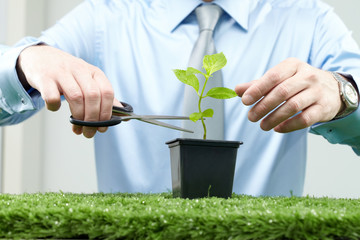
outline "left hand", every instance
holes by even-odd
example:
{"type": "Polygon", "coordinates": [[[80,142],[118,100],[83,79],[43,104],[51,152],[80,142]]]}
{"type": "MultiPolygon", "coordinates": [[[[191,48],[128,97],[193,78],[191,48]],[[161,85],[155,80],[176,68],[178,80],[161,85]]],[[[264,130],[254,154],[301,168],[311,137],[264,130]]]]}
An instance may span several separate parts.
{"type": "Polygon", "coordinates": [[[332,120],[344,106],[340,98],[338,82],[334,78],[331,73],[315,68],[306,63],[294,58],[289,58],[268,71],[259,79],[250,82],[237,85],[235,89],[236,93],[242,98],[242,102],[246,105],[256,104],[248,111],[248,117],[250,121],[256,122],[262,119],[260,126],[263,130],[268,131],[273,129],[277,132],[285,133],[301,129],[306,128],[318,122],[323,122],[332,120]]]}

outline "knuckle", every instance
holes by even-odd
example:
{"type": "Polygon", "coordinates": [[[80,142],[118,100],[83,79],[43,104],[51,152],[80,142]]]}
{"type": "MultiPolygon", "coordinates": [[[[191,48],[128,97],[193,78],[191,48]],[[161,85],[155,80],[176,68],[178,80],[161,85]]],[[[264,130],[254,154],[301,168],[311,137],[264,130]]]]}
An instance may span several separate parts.
{"type": "Polygon", "coordinates": [[[59,64],[61,68],[65,71],[69,71],[74,73],[75,75],[82,72],[86,71],[86,62],[80,58],[74,57],[72,55],[71,60],[67,61],[63,61],[59,64]]]}
{"type": "Polygon", "coordinates": [[[302,62],[300,60],[294,57],[290,57],[286,59],[285,62],[292,64],[299,64],[302,62]]]}
{"type": "Polygon", "coordinates": [[[308,81],[309,83],[313,85],[319,82],[320,78],[319,77],[319,71],[313,67],[307,64],[302,67],[301,66],[301,71],[303,75],[302,75],[304,80],[308,81]]]}
{"type": "Polygon", "coordinates": [[[288,88],[283,84],[279,85],[276,89],[276,95],[277,95],[282,99],[288,99],[288,98],[290,94],[290,92],[288,88]]]}
{"type": "Polygon", "coordinates": [[[77,76],[88,75],[88,71],[89,71],[87,66],[81,62],[79,61],[77,61],[77,62],[73,64],[73,72],[75,76],[77,76]]]}
{"type": "Polygon", "coordinates": [[[90,70],[95,73],[100,74],[102,73],[102,70],[98,67],[93,65],[89,65],[90,70]]]}
{"type": "Polygon", "coordinates": [[[93,77],[95,78],[99,77],[100,78],[104,78],[105,76],[104,72],[99,68],[95,66],[91,65],[88,66],[90,71],[91,71],[93,77]]]}
{"type": "Polygon", "coordinates": [[[73,102],[80,103],[83,101],[83,95],[81,91],[74,90],[69,92],[71,93],[68,96],[68,100],[69,100],[73,102]]]}
{"type": "Polygon", "coordinates": [[[301,107],[301,105],[299,101],[294,99],[289,99],[291,100],[287,101],[288,108],[290,109],[290,112],[294,113],[294,114],[302,110],[301,107]]]}
{"type": "Polygon", "coordinates": [[[260,87],[256,84],[257,85],[253,85],[252,89],[257,97],[258,95],[259,97],[264,95],[263,92],[260,87]]]}
{"type": "Polygon", "coordinates": [[[312,84],[317,83],[319,78],[318,77],[316,73],[312,71],[307,71],[306,78],[307,79],[310,81],[311,81],[312,84]]]}
{"type": "Polygon", "coordinates": [[[86,92],[85,97],[90,101],[98,101],[100,98],[100,91],[97,89],[93,88],[91,89],[90,89],[86,92]]]}
{"type": "Polygon", "coordinates": [[[266,75],[267,75],[267,79],[273,84],[279,82],[281,78],[280,73],[276,71],[272,70],[271,70],[269,71],[268,71],[266,75]]]}
{"type": "Polygon", "coordinates": [[[307,127],[311,126],[312,124],[311,118],[309,114],[305,112],[303,112],[300,117],[300,119],[302,126],[307,127]]]}
{"type": "Polygon", "coordinates": [[[69,66],[66,61],[61,61],[57,63],[57,67],[58,67],[60,71],[64,72],[68,72],[69,66]]]}
{"type": "Polygon", "coordinates": [[[110,89],[107,88],[103,90],[102,93],[103,97],[107,99],[113,99],[114,97],[114,93],[113,89],[110,88],[110,89]]]}
{"type": "Polygon", "coordinates": [[[80,58],[75,57],[71,64],[67,64],[69,65],[67,66],[72,68],[75,75],[86,73],[90,72],[89,71],[89,66],[91,65],[87,63],[87,62],[80,58]]]}
{"type": "Polygon", "coordinates": [[[268,108],[266,104],[261,101],[260,101],[253,110],[254,110],[254,112],[258,115],[260,115],[266,112],[267,110],[268,112],[268,108]]]}
{"type": "Polygon", "coordinates": [[[253,121],[255,121],[259,120],[259,118],[267,113],[268,109],[266,105],[261,101],[259,101],[249,112],[249,119],[253,121]]]}

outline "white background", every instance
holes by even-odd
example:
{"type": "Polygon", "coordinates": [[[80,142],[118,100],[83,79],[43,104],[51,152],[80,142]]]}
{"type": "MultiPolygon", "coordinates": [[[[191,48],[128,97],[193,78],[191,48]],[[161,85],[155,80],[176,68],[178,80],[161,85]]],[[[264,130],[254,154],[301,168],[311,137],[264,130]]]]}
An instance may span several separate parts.
{"type": "Polygon", "coordinates": [[[6,1],[4,0],[0,0],[0,44],[5,42],[6,41],[6,37],[5,32],[6,34],[6,23],[5,25],[6,17],[6,1]]]}
{"type": "MultiPolygon", "coordinates": [[[[12,193],[47,191],[82,192],[88,193],[97,191],[94,154],[93,153],[93,141],[72,134],[71,127],[68,122],[69,110],[65,101],[60,111],[53,113],[44,110],[29,120],[21,124],[3,128],[2,168],[0,167],[1,186],[0,191],[12,193]]],[[[360,159],[347,146],[331,145],[321,137],[309,134],[309,144],[308,159],[304,195],[355,198],[360,197],[360,173],[360,159]]],[[[0,42],[11,45],[25,35],[38,36],[42,30],[52,25],[62,16],[82,0],[0,0],[0,42]]],[[[326,0],[326,2],[335,7],[335,11],[342,17],[349,29],[353,30],[355,39],[360,43],[360,17],[359,13],[360,5],[360,0],[326,0]]]]}
{"type": "MultiPolygon", "coordinates": [[[[7,26],[4,24],[6,20],[6,4],[5,0],[0,0],[0,44],[5,43],[6,37],[5,32],[6,34],[6,30],[5,26],[7,26]]],[[[1,157],[0,160],[0,194],[2,191],[2,166],[1,157]]],[[[2,138],[0,138],[0,146],[3,146],[2,145],[2,138]]],[[[0,136],[2,136],[2,131],[0,128],[0,136]]],[[[1,152],[1,147],[0,148],[0,154],[1,152]]]]}

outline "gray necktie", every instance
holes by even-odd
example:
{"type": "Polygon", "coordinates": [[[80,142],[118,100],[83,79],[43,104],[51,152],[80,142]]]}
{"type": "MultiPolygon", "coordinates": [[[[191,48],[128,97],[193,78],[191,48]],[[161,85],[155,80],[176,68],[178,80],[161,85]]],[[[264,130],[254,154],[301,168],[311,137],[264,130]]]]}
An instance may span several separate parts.
{"type": "MultiPolygon", "coordinates": [[[[213,39],[213,31],[223,11],[219,6],[211,4],[213,5],[201,5],[195,9],[196,16],[198,21],[200,34],[193,48],[189,62],[189,67],[193,67],[202,71],[203,56],[216,53],[216,51],[213,39]]],[[[201,109],[203,111],[209,108],[214,109],[214,116],[211,118],[206,118],[205,122],[207,129],[207,139],[211,139],[224,140],[224,105],[223,100],[215,99],[208,97],[202,100],[201,109]]],[[[184,114],[189,115],[194,112],[198,112],[198,96],[192,86],[185,85],[184,104],[184,114]]],[[[184,132],[182,136],[192,138],[203,138],[203,128],[200,120],[195,123],[191,121],[183,121],[183,127],[194,131],[194,134],[184,132]]],[[[220,87],[223,85],[221,72],[219,70],[209,79],[206,86],[205,93],[210,89],[214,87],[220,87]]],[[[200,89],[202,89],[205,79],[203,76],[198,74],[200,85],[200,89]]]]}

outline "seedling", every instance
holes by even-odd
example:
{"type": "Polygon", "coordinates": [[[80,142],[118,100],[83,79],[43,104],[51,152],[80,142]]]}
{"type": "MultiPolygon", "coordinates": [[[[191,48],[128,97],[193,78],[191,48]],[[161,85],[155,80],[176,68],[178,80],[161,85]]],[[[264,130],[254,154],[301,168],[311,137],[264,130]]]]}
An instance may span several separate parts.
{"type": "Polygon", "coordinates": [[[225,56],[222,52],[217,54],[209,55],[205,55],[203,59],[203,65],[202,67],[206,72],[190,67],[185,70],[177,69],[173,70],[177,78],[182,82],[194,88],[196,92],[199,97],[198,103],[198,112],[190,113],[189,118],[194,122],[198,122],[196,121],[201,120],[204,131],[203,139],[206,139],[206,126],[204,118],[212,117],[214,113],[214,110],[210,108],[202,111],[201,107],[201,103],[203,99],[207,97],[211,97],[217,99],[227,99],[232,98],[237,96],[234,90],[228,88],[222,87],[215,87],[211,89],[206,93],[204,93],[206,85],[209,79],[213,76],[212,74],[220,70],[226,65],[227,61],[225,56]],[[199,85],[199,81],[196,75],[200,74],[205,77],[205,82],[200,92],[199,85]]]}

